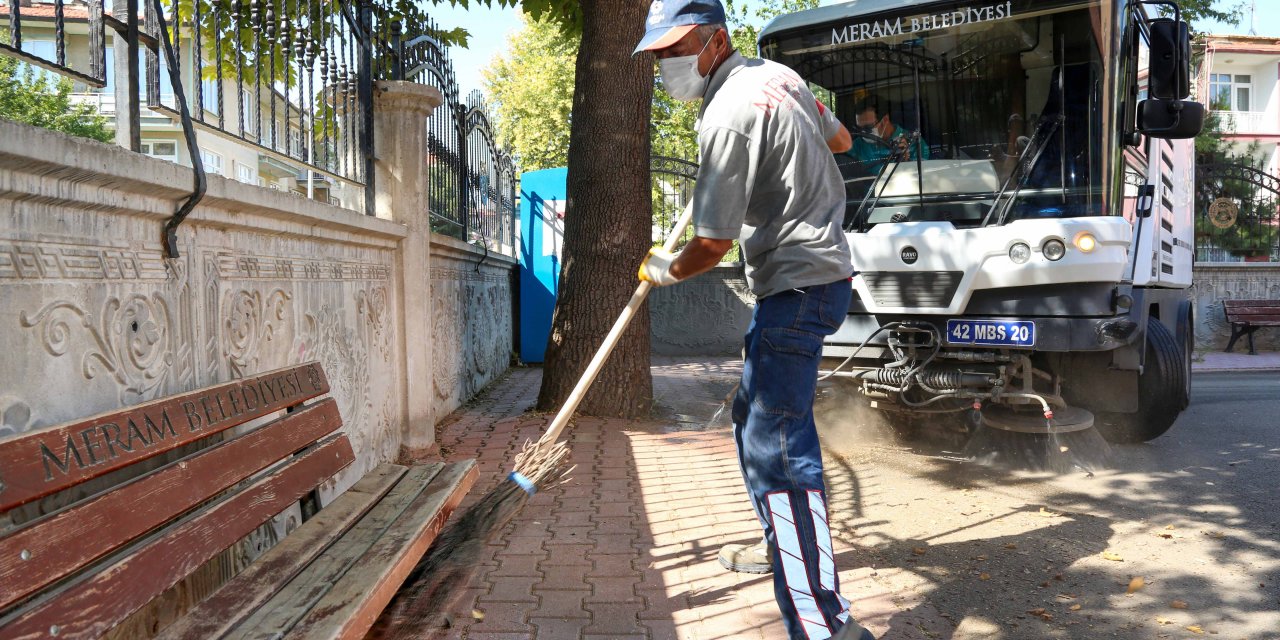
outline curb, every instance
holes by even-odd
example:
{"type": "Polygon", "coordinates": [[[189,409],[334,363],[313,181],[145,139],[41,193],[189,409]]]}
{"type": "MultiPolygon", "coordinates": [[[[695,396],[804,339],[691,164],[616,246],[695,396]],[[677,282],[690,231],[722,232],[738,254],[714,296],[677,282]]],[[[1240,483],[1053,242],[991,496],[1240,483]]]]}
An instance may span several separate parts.
{"type": "Polygon", "coordinates": [[[1280,373],[1280,367],[1266,367],[1244,368],[1199,368],[1192,366],[1192,373],[1280,373]]]}

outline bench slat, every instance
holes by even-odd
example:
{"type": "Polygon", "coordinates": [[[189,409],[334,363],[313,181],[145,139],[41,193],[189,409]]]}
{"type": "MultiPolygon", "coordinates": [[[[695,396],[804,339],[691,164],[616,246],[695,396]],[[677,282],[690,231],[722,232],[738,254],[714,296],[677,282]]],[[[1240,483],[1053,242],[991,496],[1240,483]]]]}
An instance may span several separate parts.
{"type": "Polygon", "coordinates": [[[285,586],[261,608],[245,619],[232,631],[221,637],[225,640],[272,637],[277,633],[284,635],[303,618],[315,603],[325,596],[337,581],[354,568],[353,567],[419,497],[439,474],[444,465],[437,463],[432,465],[412,468],[390,493],[362,519],[295,578],[285,586]]]}
{"type": "Polygon", "coordinates": [[[0,540],[0,610],[132,541],[279,460],[309,445],[342,426],[335,400],[329,398],[252,431],[154,471],[69,508],[41,518],[0,540]]]}
{"type": "Polygon", "coordinates": [[[329,384],[319,364],[311,362],[303,365],[280,369],[253,377],[164,398],[70,423],[36,430],[0,440],[0,513],[118,469],[329,392],[329,384]]]}
{"type": "Polygon", "coordinates": [[[1227,315],[1229,319],[1249,319],[1257,317],[1266,318],[1280,318],[1280,308],[1255,308],[1249,307],[1231,311],[1227,315]]]}
{"type": "Polygon", "coordinates": [[[201,640],[223,636],[274,595],[355,524],[397,484],[409,468],[383,463],[257,559],[234,578],[177,621],[163,630],[156,640],[174,640],[182,638],[201,640]]]}
{"type": "Polygon", "coordinates": [[[1280,300],[1241,299],[1236,299],[1232,300],[1223,300],[1224,307],[1228,309],[1244,306],[1280,308],[1280,300]]]}
{"type": "Polygon", "coordinates": [[[439,533],[447,519],[474,483],[477,475],[474,460],[450,464],[388,530],[355,564],[309,612],[289,634],[289,638],[308,639],[358,639],[363,637],[439,533]]]}
{"type": "Polygon", "coordinates": [[[213,557],[247,535],[353,461],[354,454],[345,435],[336,435],[294,457],[269,474],[253,482],[249,487],[193,514],[155,538],[140,543],[125,556],[86,579],[74,582],[43,597],[0,622],[0,637],[13,640],[44,638],[52,634],[62,638],[99,636],[191,573],[213,557]]]}

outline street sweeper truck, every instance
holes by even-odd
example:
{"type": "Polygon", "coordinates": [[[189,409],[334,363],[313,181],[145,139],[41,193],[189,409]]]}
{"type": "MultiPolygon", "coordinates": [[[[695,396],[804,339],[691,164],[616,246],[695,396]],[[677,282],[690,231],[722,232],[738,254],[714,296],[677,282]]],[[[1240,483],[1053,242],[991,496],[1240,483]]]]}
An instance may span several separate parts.
{"type": "Polygon", "coordinates": [[[845,228],[854,255],[853,301],[841,330],[826,341],[824,377],[838,379],[898,427],[943,425],[947,412],[978,418],[985,427],[1032,434],[1076,432],[1095,427],[1109,442],[1145,442],[1167,431],[1189,400],[1193,320],[1189,294],[1193,256],[1193,140],[1205,119],[1202,105],[1189,101],[1189,29],[1173,3],[1120,0],[1010,0],[1004,1],[860,0],[779,16],[761,32],[759,54],[788,65],[855,134],[854,148],[836,157],[848,192],[845,228]]]}

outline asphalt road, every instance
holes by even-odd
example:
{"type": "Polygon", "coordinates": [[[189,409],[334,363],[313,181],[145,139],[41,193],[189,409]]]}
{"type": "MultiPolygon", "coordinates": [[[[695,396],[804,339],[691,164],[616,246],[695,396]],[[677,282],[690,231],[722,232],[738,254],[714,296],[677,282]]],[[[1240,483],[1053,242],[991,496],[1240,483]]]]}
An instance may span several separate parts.
{"type": "Polygon", "coordinates": [[[829,397],[821,398],[816,409],[825,444],[833,530],[849,546],[837,558],[838,567],[860,567],[842,587],[877,627],[889,630],[883,639],[940,638],[1026,639],[1093,638],[1153,639],[1210,637],[1257,640],[1280,640],[1280,373],[1207,373],[1194,376],[1192,405],[1167,434],[1147,444],[1114,447],[1111,468],[1094,473],[1078,472],[1060,475],[999,471],[958,460],[947,442],[899,442],[888,430],[829,397]]]}

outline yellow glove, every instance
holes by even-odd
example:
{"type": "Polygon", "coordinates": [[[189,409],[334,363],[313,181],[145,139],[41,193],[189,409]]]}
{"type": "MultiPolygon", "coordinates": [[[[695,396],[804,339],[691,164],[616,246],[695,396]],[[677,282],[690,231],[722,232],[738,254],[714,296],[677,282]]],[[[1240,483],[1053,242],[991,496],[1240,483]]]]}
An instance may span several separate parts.
{"type": "Polygon", "coordinates": [[[670,268],[676,256],[660,248],[652,248],[647,256],[640,266],[638,276],[641,281],[647,281],[658,287],[671,285],[680,281],[671,273],[670,268]]]}

